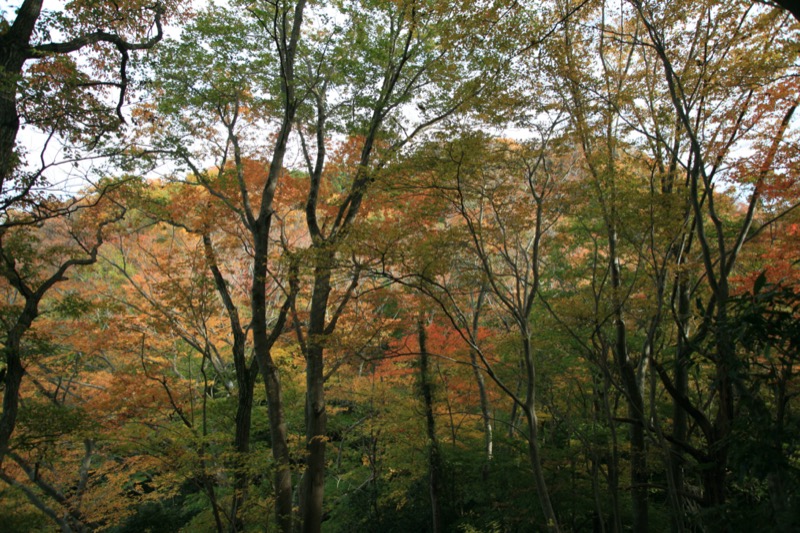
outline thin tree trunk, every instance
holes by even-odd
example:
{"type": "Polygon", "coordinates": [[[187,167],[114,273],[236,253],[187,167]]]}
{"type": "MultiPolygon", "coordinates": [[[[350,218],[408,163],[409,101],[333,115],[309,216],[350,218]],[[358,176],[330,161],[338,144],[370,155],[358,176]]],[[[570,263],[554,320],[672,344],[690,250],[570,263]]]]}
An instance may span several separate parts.
{"type": "Polygon", "coordinates": [[[470,357],[476,382],[478,386],[480,407],[484,433],[484,450],[486,455],[487,469],[493,458],[493,431],[491,410],[486,388],[484,376],[478,366],[478,360],[476,352],[470,349],[470,357]]]}
{"type": "Polygon", "coordinates": [[[615,337],[613,351],[615,360],[625,391],[629,417],[632,421],[630,429],[631,449],[631,488],[633,511],[633,531],[648,531],[648,479],[645,436],[645,417],[642,393],[640,389],[635,368],[630,359],[627,347],[627,331],[622,311],[622,303],[619,296],[622,289],[620,268],[617,250],[617,233],[613,226],[609,224],[609,258],[611,274],[615,337]]]}
{"type": "MultiPolygon", "coordinates": [[[[513,402],[510,412],[509,419],[509,425],[508,436],[511,440],[517,433],[517,426],[520,416],[518,402],[513,402]]],[[[522,391],[523,381],[524,364],[521,360],[519,363],[519,371],[517,374],[516,388],[514,392],[515,397],[520,397],[522,391]]]]}
{"type": "Polygon", "coordinates": [[[442,477],[442,470],[440,450],[436,432],[433,405],[433,393],[428,371],[429,355],[427,348],[427,337],[423,320],[420,315],[417,324],[420,353],[419,354],[420,367],[419,380],[424,405],[428,443],[429,492],[431,501],[432,521],[432,533],[439,533],[442,529],[441,505],[442,477]]]}
{"type": "MultiPolygon", "coordinates": [[[[678,397],[688,397],[688,383],[689,349],[688,345],[690,309],[690,289],[688,281],[685,275],[681,273],[678,277],[677,295],[678,299],[678,314],[677,318],[678,336],[675,355],[674,382],[678,397]]],[[[678,511],[686,508],[683,495],[685,491],[683,450],[680,444],[688,441],[688,417],[686,411],[677,400],[673,399],[673,443],[671,449],[671,467],[675,493],[672,498],[680,505],[678,511]]],[[[684,513],[674,512],[672,518],[672,531],[677,532],[684,530],[684,513]]]]}
{"type": "Polygon", "coordinates": [[[619,470],[620,457],[616,421],[616,406],[617,402],[615,399],[613,409],[610,395],[612,388],[611,382],[607,372],[604,372],[603,383],[603,407],[609,429],[611,436],[611,445],[610,456],[606,459],[609,492],[612,504],[612,531],[618,533],[623,530],[619,499],[619,481],[620,477],[619,470]]]}
{"type": "MultiPolygon", "coordinates": [[[[479,392],[479,399],[484,432],[484,448],[486,455],[486,463],[484,471],[484,476],[488,474],[488,469],[493,457],[493,430],[490,405],[487,393],[485,379],[478,365],[478,355],[475,349],[471,348],[469,354],[474,376],[479,392]]],[[[479,320],[483,303],[487,290],[484,284],[481,289],[474,309],[470,335],[477,340],[478,332],[479,320]]]]}
{"type": "MultiPolygon", "coordinates": [[[[235,457],[233,462],[234,480],[234,492],[231,503],[229,531],[233,533],[245,529],[239,513],[246,499],[249,481],[246,469],[246,460],[249,450],[253,399],[256,374],[255,368],[248,367],[246,353],[246,334],[241,325],[238,310],[232,299],[228,289],[228,285],[218,265],[216,255],[210,235],[206,230],[202,235],[206,261],[214,279],[217,292],[225,307],[228,317],[233,338],[233,345],[232,349],[238,390],[237,395],[237,409],[235,417],[235,436],[234,441],[235,457]]],[[[203,362],[212,355],[207,349],[203,362]]],[[[202,370],[205,378],[205,370],[203,365],[202,370]]]]}
{"type": "Polygon", "coordinates": [[[202,475],[202,487],[205,491],[209,499],[215,523],[217,533],[223,533],[224,530],[216,495],[216,490],[212,478],[209,474],[206,462],[206,438],[208,435],[207,412],[208,386],[208,377],[205,368],[205,364],[209,357],[208,348],[201,363],[201,371],[204,385],[203,390],[202,413],[202,434],[203,438],[200,442],[199,450],[200,464],[202,475]]]}
{"type": "Polygon", "coordinates": [[[535,484],[539,500],[545,516],[547,530],[556,533],[560,531],[557,519],[549,495],[549,491],[547,487],[541,462],[541,456],[538,443],[538,419],[533,409],[526,405],[522,410],[528,426],[528,451],[533,471],[535,484]]]}
{"type": "Polygon", "coordinates": [[[520,407],[528,426],[528,450],[539,500],[546,522],[547,529],[553,533],[558,533],[560,528],[550,497],[546,482],[542,465],[538,441],[538,418],[535,411],[536,399],[535,391],[536,375],[530,338],[526,326],[520,323],[520,333],[522,337],[523,349],[523,360],[527,381],[526,386],[525,403],[520,407]]]}
{"type": "Polygon", "coordinates": [[[717,322],[715,386],[717,390],[718,400],[717,411],[713,425],[714,435],[714,441],[709,443],[710,454],[712,462],[703,473],[704,492],[705,502],[708,507],[720,509],[725,504],[728,455],[730,443],[731,426],[734,414],[733,409],[734,401],[731,375],[733,371],[735,352],[735,345],[729,333],[727,311],[727,280],[723,278],[719,282],[717,294],[717,322]]]}

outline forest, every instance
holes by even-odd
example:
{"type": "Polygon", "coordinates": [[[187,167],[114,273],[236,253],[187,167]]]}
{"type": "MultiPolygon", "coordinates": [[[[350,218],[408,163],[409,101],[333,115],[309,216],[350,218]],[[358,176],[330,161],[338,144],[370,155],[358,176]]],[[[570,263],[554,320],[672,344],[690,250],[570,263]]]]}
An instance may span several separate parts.
{"type": "Polygon", "coordinates": [[[8,532],[459,532],[697,532],[800,531],[800,325],[800,12],[790,2],[766,0],[114,0],[0,2],[0,530],[8,532]]]}

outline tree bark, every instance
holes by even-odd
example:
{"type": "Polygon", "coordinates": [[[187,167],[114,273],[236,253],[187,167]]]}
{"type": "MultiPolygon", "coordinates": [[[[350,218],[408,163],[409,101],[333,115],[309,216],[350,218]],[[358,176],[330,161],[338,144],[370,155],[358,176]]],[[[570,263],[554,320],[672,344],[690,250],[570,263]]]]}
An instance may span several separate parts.
{"type": "Polygon", "coordinates": [[[441,496],[442,484],[442,469],[440,449],[437,437],[433,405],[433,388],[429,378],[428,366],[429,360],[429,354],[427,350],[427,338],[423,316],[419,316],[417,323],[419,348],[420,349],[419,358],[419,382],[423,400],[426,422],[426,429],[428,440],[429,492],[431,503],[432,520],[431,527],[432,533],[439,533],[442,529],[441,496]]]}
{"type": "Polygon", "coordinates": [[[4,352],[6,367],[6,373],[4,378],[3,409],[0,419],[0,467],[9,449],[10,440],[16,425],[19,407],[19,396],[21,383],[25,372],[20,358],[20,340],[25,330],[12,332],[8,337],[4,352]]]}
{"type": "Polygon", "coordinates": [[[275,463],[274,479],[276,503],[276,514],[279,530],[285,533],[290,533],[292,529],[292,487],[288,441],[288,430],[284,416],[284,408],[279,371],[272,357],[266,320],[266,294],[268,231],[268,225],[264,234],[254,230],[254,256],[253,285],[251,289],[252,327],[254,353],[265,385],[268,409],[273,459],[275,463]]]}
{"type": "MultiPolygon", "coordinates": [[[[479,364],[477,351],[471,347],[469,354],[475,380],[478,387],[480,406],[484,432],[484,449],[487,462],[485,466],[484,474],[488,474],[488,469],[493,457],[493,430],[490,405],[487,393],[485,379],[480,369],[479,364]]],[[[478,339],[478,329],[482,306],[487,290],[486,285],[482,286],[476,302],[472,320],[470,335],[473,339],[478,339]]],[[[512,415],[511,424],[512,428],[514,423],[512,415]]]]}
{"type": "Polygon", "coordinates": [[[538,441],[538,418],[534,410],[529,406],[525,406],[522,410],[528,426],[528,453],[533,471],[535,484],[540,504],[545,516],[546,524],[546,529],[554,533],[558,533],[560,529],[549,495],[549,491],[547,487],[541,462],[541,456],[538,441]]]}
{"type": "Polygon", "coordinates": [[[235,435],[234,446],[236,453],[234,464],[234,493],[231,506],[231,533],[245,530],[240,514],[247,497],[247,493],[250,479],[247,473],[247,456],[250,450],[250,437],[255,378],[256,374],[255,369],[245,368],[242,379],[238,380],[237,403],[237,408],[235,416],[235,435]]]}
{"type": "MultiPolygon", "coordinates": [[[[29,44],[36,22],[40,16],[42,5],[42,0],[26,0],[20,7],[14,22],[7,32],[0,36],[0,62],[2,82],[0,86],[0,191],[6,191],[18,162],[14,151],[20,124],[17,108],[17,97],[18,81],[21,76],[23,66],[28,57],[29,44]]],[[[4,197],[3,203],[7,202],[4,197]]]]}
{"type": "MultiPolygon", "coordinates": [[[[688,370],[690,349],[687,345],[689,337],[690,299],[690,287],[685,274],[679,274],[677,281],[678,314],[677,319],[678,335],[675,358],[674,382],[677,393],[680,397],[688,397],[688,370]]],[[[688,418],[686,410],[681,406],[679,402],[673,399],[673,443],[671,449],[671,467],[675,493],[672,498],[678,503],[679,509],[675,509],[672,519],[674,532],[683,531],[684,527],[684,515],[680,511],[686,508],[683,495],[685,491],[683,450],[679,443],[687,443],[688,433],[688,418]]]]}
{"type": "Polygon", "coordinates": [[[234,476],[234,493],[231,504],[230,521],[230,529],[232,533],[243,530],[244,526],[239,513],[246,499],[249,480],[246,471],[246,457],[249,451],[252,411],[256,373],[254,368],[248,366],[246,354],[246,334],[241,325],[238,310],[229,292],[227,283],[218,265],[211,238],[208,231],[204,231],[202,236],[205,257],[215,282],[215,287],[227,313],[233,338],[232,350],[237,384],[237,408],[235,416],[235,428],[234,447],[236,456],[233,462],[234,476]]]}
{"type": "Polygon", "coordinates": [[[547,530],[556,533],[560,532],[560,527],[550,497],[543,470],[538,440],[538,419],[535,406],[536,390],[536,374],[529,332],[523,323],[519,323],[523,346],[523,362],[525,367],[526,385],[525,403],[520,407],[528,426],[528,450],[534,476],[539,502],[545,517],[547,530]]]}
{"type": "MultiPolygon", "coordinates": [[[[612,350],[614,355],[616,365],[620,373],[628,407],[628,415],[632,421],[630,429],[631,447],[631,489],[633,509],[633,531],[648,531],[648,479],[645,436],[645,418],[643,398],[635,368],[630,359],[627,346],[627,332],[622,310],[622,303],[619,296],[622,290],[621,275],[617,247],[617,233],[612,221],[607,221],[609,237],[609,258],[611,274],[615,338],[612,350]]],[[[612,218],[614,212],[612,206],[612,218]]]]}
{"type": "Polygon", "coordinates": [[[300,504],[303,521],[303,531],[310,533],[320,531],[323,518],[325,459],[327,439],[327,419],[324,384],[324,357],[327,307],[331,289],[332,266],[334,259],[334,253],[325,248],[317,249],[317,263],[314,273],[314,282],[309,321],[308,336],[306,380],[306,438],[307,458],[306,467],[301,484],[301,495],[300,504]]]}
{"type": "MultiPolygon", "coordinates": [[[[292,13],[291,24],[287,24],[287,13],[280,13],[278,4],[274,4],[276,20],[283,20],[282,24],[276,25],[274,37],[281,67],[280,77],[283,112],[280,129],[274,147],[257,217],[249,213],[250,230],[253,240],[253,268],[251,294],[251,327],[254,353],[266,390],[273,458],[275,465],[274,481],[276,517],[279,529],[283,533],[292,532],[293,518],[291,464],[288,443],[288,428],[285,420],[283,398],[279,371],[271,355],[271,349],[283,325],[275,325],[271,335],[267,328],[266,283],[268,278],[269,238],[273,216],[273,203],[298,105],[295,93],[295,79],[294,74],[296,54],[299,44],[306,0],[298,0],[292,13]]],[[[273,20],[259,20],[269,33],[273,31],[273,20]]],[[[282,312],[284,318],[292,299],[290,294],[282,312]]]]}

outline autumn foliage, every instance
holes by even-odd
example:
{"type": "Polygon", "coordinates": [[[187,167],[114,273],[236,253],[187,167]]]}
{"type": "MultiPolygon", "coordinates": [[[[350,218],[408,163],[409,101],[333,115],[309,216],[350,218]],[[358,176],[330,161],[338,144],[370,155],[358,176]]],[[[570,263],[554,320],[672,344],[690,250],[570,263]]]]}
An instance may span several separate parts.
{"type": "Polygon", "coordinates": [[[800,139],[798,127],[798,21],[773,2],[606,0],[571,2],[371,0],[198,3],[23,0],[2,12],[0,94],[0,528],[4,531],[463,531],[793,531],[800,527],[800,432],[798,354],[800,343],[800,139]]]}

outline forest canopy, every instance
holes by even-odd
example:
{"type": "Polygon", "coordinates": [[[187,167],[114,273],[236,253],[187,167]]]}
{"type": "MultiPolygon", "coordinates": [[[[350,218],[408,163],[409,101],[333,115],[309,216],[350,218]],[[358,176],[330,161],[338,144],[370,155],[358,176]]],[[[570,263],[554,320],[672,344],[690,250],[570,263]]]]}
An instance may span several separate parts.
{"type": "Polygon", "coordinates": [[[432,532],[597,531],[796,531],[800,526],[800,352],[800,129],[795,111],[800,97],[800,21],[788,2],[609,0],[387,0],[69,1],[25,0],[0,4],[0,513],[3,531],[432,532]]]}

